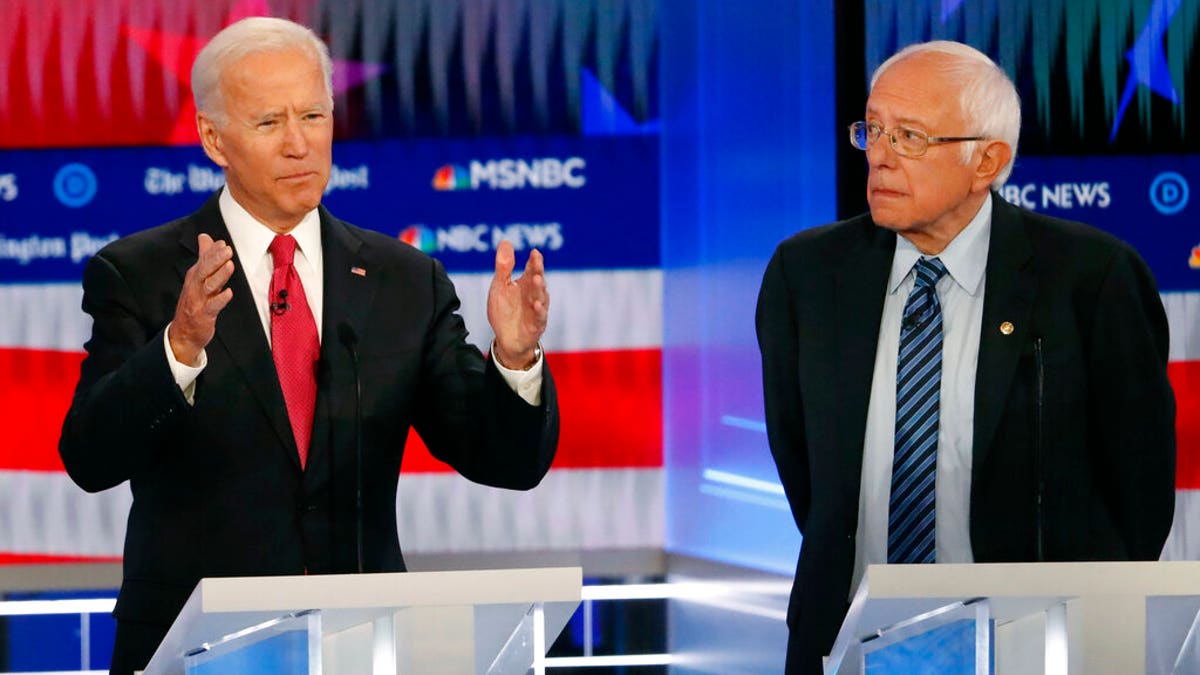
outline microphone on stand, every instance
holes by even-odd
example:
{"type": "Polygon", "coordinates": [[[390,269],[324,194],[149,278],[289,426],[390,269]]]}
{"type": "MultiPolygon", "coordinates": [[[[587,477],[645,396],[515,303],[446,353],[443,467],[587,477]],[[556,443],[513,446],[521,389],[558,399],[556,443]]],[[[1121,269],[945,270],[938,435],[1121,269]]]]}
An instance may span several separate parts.
{"type": "Polygon", "coordinates": [[[288,293],[286,289],[279,289],[277,293],[277,301],[270,303],[269,307],[272,314],[279,316],[285,313],[289,309],[289,305],[287,302],[288,293]]]}
{"type": "Polygon", "coordinates": [[[363,549],[363,496],[362,435],[362,390],[359,363],[357,353],[357,335],[348,322],[342,321],[336,326],[339,340],[349,352],[352,362],[355,386],[355,514],[357,569],[360,574],[364,572],[363,549]]]}

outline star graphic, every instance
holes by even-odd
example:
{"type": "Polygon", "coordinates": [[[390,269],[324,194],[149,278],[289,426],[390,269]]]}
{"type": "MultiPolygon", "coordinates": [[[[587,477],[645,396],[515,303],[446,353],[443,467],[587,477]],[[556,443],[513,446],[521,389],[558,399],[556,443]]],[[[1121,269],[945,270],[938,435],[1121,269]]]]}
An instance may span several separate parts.
{"type": "Polygon", "coordinates": [[[944,25],[948,20],[957,10],[963,4],[964,0],[942,0],[941,5],[941,21],[944,25]]]}
{"type": "MultiPolygon", "coordinates": [[[[122,27],[124,34],[175,76],[185,89],[190,88],[191,69],[196,57],[211,37],[177,33],[169,31],[126,25],[122,27]]],[[[388,67],[383,64],[334,59],[332,81],[334,97],[383,74],[388,67]]],[[[189,94],[184,102],[164,143],[171,145],[196,145],[200,142],[195,123],[195,104],[189,94]]],[[[227,26],[242,19],[255,16],[271,16],[267,0],[240,0],[231,7],[222,26],[227,26]]]]}
{"type": "Polygon", "coordinates": [[[1125,113],[1139,85],[1148,86],[1152,91],[1177,104],[1179,100],[1170,75],[1163,48],[1163,37],[1173,16],[1182,4],[1182,0],[1155,0],[1146,23],[1134,44],[1125,56],[1130,65],[1130,71],[1110,136],[1110,143],[1114,141],[1125,113]]]}

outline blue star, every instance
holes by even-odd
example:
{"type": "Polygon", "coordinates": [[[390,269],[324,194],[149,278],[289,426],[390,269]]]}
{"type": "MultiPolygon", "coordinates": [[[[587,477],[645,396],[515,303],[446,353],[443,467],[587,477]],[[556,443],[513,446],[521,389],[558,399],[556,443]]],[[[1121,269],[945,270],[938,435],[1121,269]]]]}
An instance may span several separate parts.
{"type": "Polygon", "coordinates": [[[955,13],[959,7],[963,4],[964,0],[942,0],[941,7],[941,21],[944,25],[951,15],[955,13]]]}
{"type": "Polygon", "coordinates": [[[1163,37],[1173,16],[1182,4],[1182,0],[1155,0],[1146,23],[1133,46],[1125,55],[1131,68],[1110,136],[1110,143],[1115,139],[1124,115],[1139,85],[1145,85],[1156,93],[1176,104],[1180,101],[1172,82],[1163,47],[1163,37]]]}

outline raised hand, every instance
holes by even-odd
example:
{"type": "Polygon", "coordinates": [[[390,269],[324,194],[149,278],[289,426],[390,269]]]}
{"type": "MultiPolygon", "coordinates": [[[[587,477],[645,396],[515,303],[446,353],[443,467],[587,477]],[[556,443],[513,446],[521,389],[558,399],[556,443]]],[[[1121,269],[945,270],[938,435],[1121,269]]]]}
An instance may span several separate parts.
{"type": "Polygon", "coordinates": [[[187,271],[177,305],[175,315],[168,332],[168,340],[175,358],[181,363],[192,366],[198,365],[200,355],[215,333],[216,317],[232,298],[232,290],[224,287],[234,273],[233,250],[225,241],[214,241],[208,234],[200,234],[198,238],[199,255],[196,263],[187,271]]]}
{"type": "Polygon", "coordinates": [[[511,278],[515,263],[514,249],[510,241],[502,241],[496,250],[495,273],[488,294],[488,319],[495,336],[493,355],[504,366],[511,369],[528,369],[536,360],[536,349],[540,338],[546,329],[550,299],[546,286],[543,256],[537,249],[532,251],[520,279],[511,278]]]}

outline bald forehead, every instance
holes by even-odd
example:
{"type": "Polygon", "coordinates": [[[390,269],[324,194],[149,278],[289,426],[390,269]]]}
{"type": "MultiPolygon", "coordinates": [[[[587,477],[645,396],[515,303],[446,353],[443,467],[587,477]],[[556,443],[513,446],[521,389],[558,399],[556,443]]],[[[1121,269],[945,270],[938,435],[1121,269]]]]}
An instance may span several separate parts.
{"type": "MultiPolygon", "coordinates": [[[[948,68],[954,61],[954,56],[935,52],[921,52],[901,58],[879,75],[868,99],[866,111],[868,119],[883,119],[886,125],[899,123],[921,127],[928,132],[932,126],[959,125],[963,115],[961,107],[959,87],[950,75],[948,68]]],[[[938,128],[936,133],[948,133],[945,129],[938,128]]]]}

